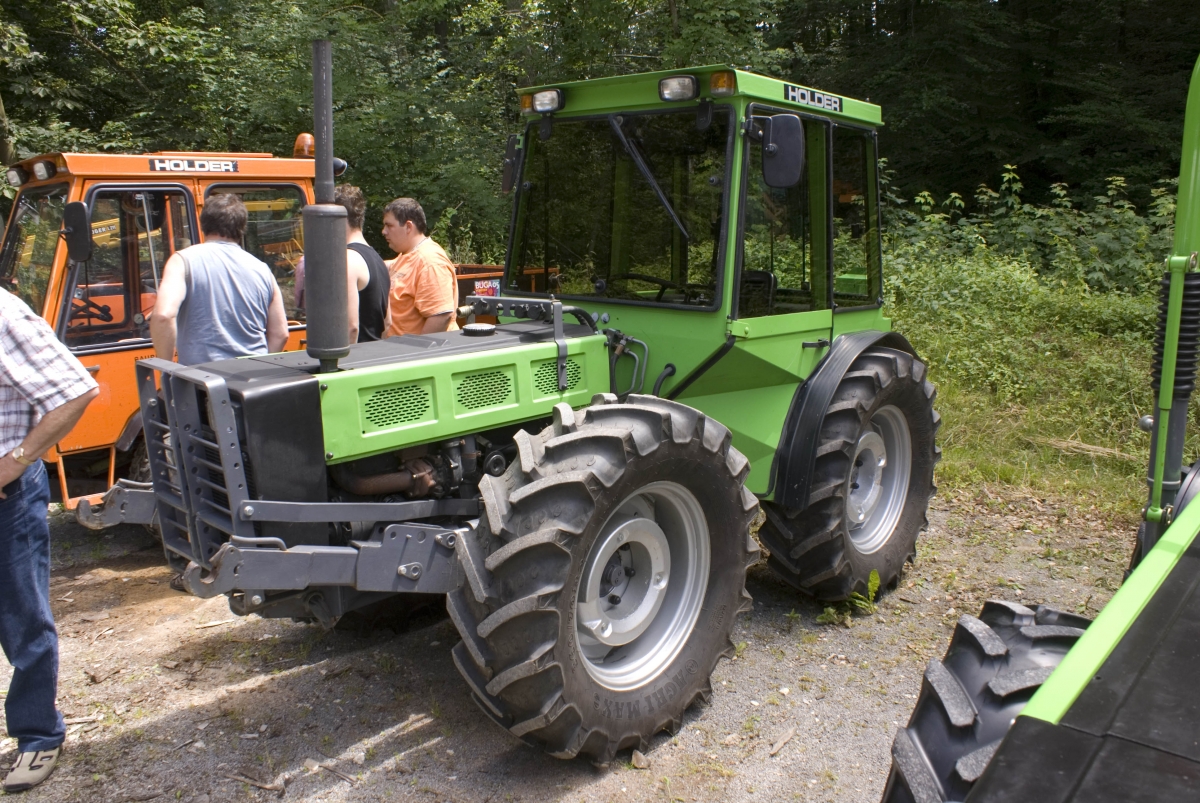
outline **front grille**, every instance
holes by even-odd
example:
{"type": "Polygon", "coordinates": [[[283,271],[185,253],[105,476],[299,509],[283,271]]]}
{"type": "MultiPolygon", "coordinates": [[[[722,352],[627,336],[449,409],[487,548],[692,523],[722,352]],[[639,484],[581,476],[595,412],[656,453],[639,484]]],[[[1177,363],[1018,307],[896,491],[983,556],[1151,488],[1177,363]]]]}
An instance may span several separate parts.
{"type": "Polygon", "coordinates": [[[254,496],[232,400],[222,378],[160,360],[146,360],[137,365],[143,421],[146,428],[148,452],[166,551],[211,569],[211,558],[229,537],[255,537],[255,524],[241,519],[238,509],[254,496]],[[155,372],[161,373],[161,399],[155,389],[155,372]]]}
{"type": "Polygon", "coordinates": [[[456,398],[460,406],[468,410],[473,410],[504,405],[514,401],[513,382],[509,375],[501,370],[464,375],[457,383],[456,398]]]}

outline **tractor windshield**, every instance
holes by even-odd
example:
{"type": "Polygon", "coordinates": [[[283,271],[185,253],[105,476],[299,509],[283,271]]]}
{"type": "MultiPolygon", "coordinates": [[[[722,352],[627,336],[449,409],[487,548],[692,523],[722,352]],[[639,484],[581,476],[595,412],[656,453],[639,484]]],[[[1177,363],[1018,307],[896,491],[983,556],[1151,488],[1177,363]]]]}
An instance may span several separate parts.
{"type": "Polygon", "coordinates": [[[693,108],[665,113],[635,114],[553,121],[548,140],[540,137],[538,123],[527,130],[522,180],[518,190],[515,224],[505,288],[509,291],[711,308],[718,300],[717,283],[722,261],[722,228],[730,144],[731,113],[719,107],[707,121],[693,108]]]}
{"type": "Polygon", "coordinates": [[[42,314],[46,291],[50,278],[69,186],[64,184],[35,188],[22,192],[18,197],[4,243],[0,248],[0,286],[17,295],[31,307],[35,313],[42,314]]]}

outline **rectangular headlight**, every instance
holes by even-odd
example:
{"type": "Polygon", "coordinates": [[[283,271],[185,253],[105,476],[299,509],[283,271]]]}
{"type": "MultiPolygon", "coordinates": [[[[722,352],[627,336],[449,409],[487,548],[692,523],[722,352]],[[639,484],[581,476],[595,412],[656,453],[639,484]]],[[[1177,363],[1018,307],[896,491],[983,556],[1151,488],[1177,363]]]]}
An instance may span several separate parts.
{"type": "Polygon", "coordinates": [[[46,180],[53,177],[57,171],[55,166],[52,162],[43,160],[33,163],[33,170],[35,177],[39,180],[46,180]]]}
{"type": "Polygon", "coordinates": [[[532,99],[532,106],[534,112],[542,114],[551,113],[560,110],[563,105],[563,94],[561,90],[557,89],[545,90],[533,94],[532,99]]]}
{"type": "Polygon", "coordinates": [[[663,78],[659,83],[659,91],[660,99],[664,101],[684,101],[694,99],[697,95],[697,82],[694,76],[686,75],[663,78]]]}
{"type": "Polygon", "coordinates": [[[10,168],[6,172],[6,179],[9,184],[13,186],[19,186],[24,183],[27,178],[26,172],[19,167],[15,166],[10,168]]]}

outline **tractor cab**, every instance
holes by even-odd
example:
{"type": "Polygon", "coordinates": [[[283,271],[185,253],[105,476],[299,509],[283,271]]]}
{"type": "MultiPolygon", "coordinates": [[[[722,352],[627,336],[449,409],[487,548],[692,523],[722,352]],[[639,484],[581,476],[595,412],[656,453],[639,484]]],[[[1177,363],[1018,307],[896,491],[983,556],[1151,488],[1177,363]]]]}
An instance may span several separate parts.
{"type": "Polygon", "coordinates": [[[60,339],[77,356],[101,387],[101,397],[89,407],[79,425],[46,458],[58,472],[58,494],[69,509],[108,490],[120,477],[143,478],[144,450],[139,452],[141,430],[133,363],[153,354],[148,325],[164,263],[173,253],[201,241],[199,213],[213,193],[237,193],[245,201],[250,217],[243,247],[271,266],[283,292],[293,331],[288,348],[298,349],[304,328],[304,310],[295,305],[294,269],[304,250],[300,210],[312,200],[313,160],[303,157],[304,135],[297,142],[298,158],[280,159],[266,153],[198,153],[164,152],[139,155],[51,153],[25,160],[7,169],[7,180],[18,189],[0,250],[0,286],[19,297],[52,326],[60,339]],[[71,201],[85,204],[93,246],[88,260],[73,263],[62,236],[64,210],[71,201]]]}
{"type": "Polygon", "coordinates": [[[891,325],[883,315],[876,128],[882,123],[879,106],[719,65],[589,80],[520,90],[525,129],[511,141],[506,170],[515,199],[504,294],[559,298],[597,312],[608,325],[636,339],[618,363],[618,389],[660,393],[720,418],[735,432],[735,443],[754,465],[748,485],[757,494],[771,494],[775,488],[775,461],[796,387],[812,372],[838,334],[864,330],[887,332],[891,325]],[[755,416],[741,415],[746,403],[768,412],[755,416]]]}

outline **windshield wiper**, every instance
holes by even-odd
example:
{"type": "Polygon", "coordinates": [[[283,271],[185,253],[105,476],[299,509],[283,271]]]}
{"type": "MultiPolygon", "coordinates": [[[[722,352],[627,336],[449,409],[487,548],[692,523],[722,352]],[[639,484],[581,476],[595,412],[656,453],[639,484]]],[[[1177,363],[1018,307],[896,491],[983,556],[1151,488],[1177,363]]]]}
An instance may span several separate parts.
{"type": "Polygon", "coordinates": [[[683,236],[685,243],[691,239],[683,223],[677,214],[666,195],[654,177],[639,149],[626,135],[622,128],[623,119],[617,115],[609,115],[608,119],[613,130],[632,159],[643,177],[647,181],[683,236]]]}

